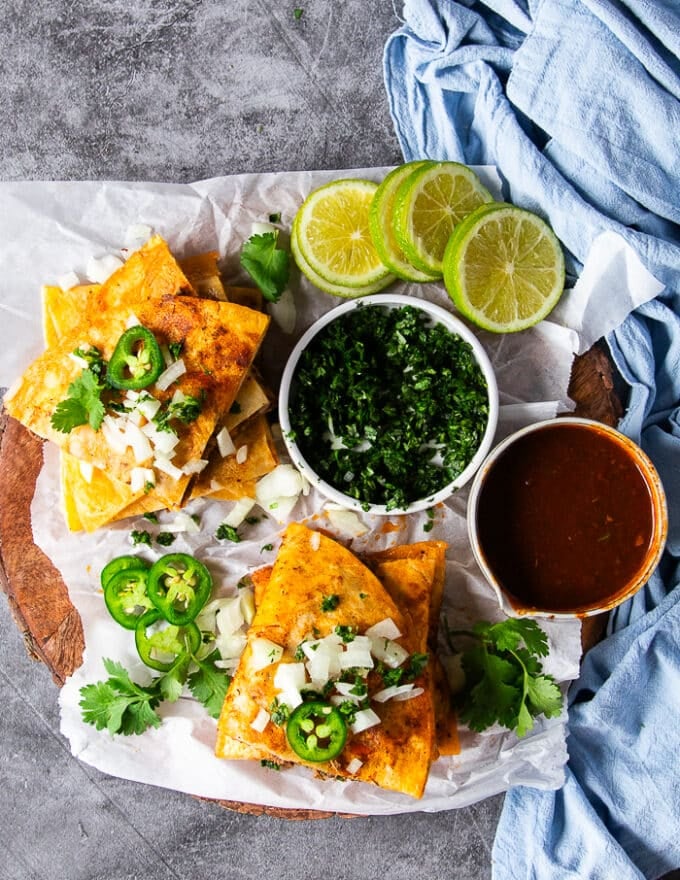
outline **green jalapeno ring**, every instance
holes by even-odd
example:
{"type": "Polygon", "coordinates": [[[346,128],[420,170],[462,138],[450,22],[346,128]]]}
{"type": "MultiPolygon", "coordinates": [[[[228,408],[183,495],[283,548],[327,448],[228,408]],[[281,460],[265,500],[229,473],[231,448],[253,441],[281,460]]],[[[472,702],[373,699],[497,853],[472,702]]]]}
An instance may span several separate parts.
{"type": "Polygon", "coordinates": [[[108,610],[113,619],[126,629],[135,629],[137,622],[142,615],[152,609],[153,605],[147,594],[148,567],[142,564],[135,567],[122,568],[107,578],[104,590],[104,599],[108,610]]]}
{"type": "Polygon", "coordinates": [[[112,387],[123,390],[139,390],[147,387],[157,380],[163,371],[165,364],[161,349],[152,332],[141,325],[135,325],[124,332],[119,339],[107,366],[107,381],[112,387]]]}
{"type": "Polygon", "coordinates": [[[293,751],[304,760],[315,763],[331,760],[339,755],[344,748],[347,736],[347,723],[338,708],[324,701],[318,700],[311,700],[302,703],[295,708],[288,719],[286,727],[286,736],[293,751]]]}
{"type": "Polygon", "coordinates": [[[148,570],[151,565],[141,558],[134,555],[122,555],[115,558],[105,565],[100,574],[100,582],[103,589],[105,589],[108,582],[113,576],[122,570],[136,568],[144,568],[148,570]]]}
{"type": "Polygon", "coordinates": [[[147,589],[150,600],[167,621],[175,625],[182,626],[193,621],[208,599],[212,591],[213,583],[211,575],[205,565],[190,555],[183,552],[163,555],[150,569],[147,589]]]}
{"type": "Polygon", "coordinates": [[[141,660],[152,669],[162,672],[167,672],[175,665],[180,657],[195,654],[201,646],[202,640],[201,632],[196,624],[192,622],[181,626],[170,625],[163,630],[150,636],[147,630],[157,622],[167,622],[161,613],[155,609],[145,613],[137,622],[135,629],[135,644],[141,660]],[[153,655],[155,650],[167,654],[175,655],[172,660],[164,661],[153,655]],[[171,642],[174,638],[181,650],[175,652],[172,648],[171,642]]]}

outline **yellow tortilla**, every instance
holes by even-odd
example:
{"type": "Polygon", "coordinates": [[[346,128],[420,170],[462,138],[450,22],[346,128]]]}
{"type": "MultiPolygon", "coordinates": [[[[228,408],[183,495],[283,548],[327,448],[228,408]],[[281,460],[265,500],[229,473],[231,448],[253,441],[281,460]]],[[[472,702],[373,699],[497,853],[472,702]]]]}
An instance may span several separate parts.
{"type": "MultiPolygon", "coordinates": [[[[350,731],[343,752],[331,762],[305,763],[288,745],[284,729],[270,722],[261,734],[250,726],[261,709],[268,710],[277,694],[273,681],[277,664],[256,671],[253,652],[253,640],[265,638],[285,648],[281,662],[293,662],[298,645],[313,634],[322,637],[334,631],[337,625],[354,626],[359,634],[386,618],[391,618],[402,633],[398,641],[411,654],[427,636],[427,628],[421,626],[416,633],[409,632],[409,622],[375,575],[347,549],[323,534],[293,522],[285,531],[282,545],[248,633],[248,641],[226,698],[219,722],[216,755],[226,758],[249,757],[253,748],[267,752],[270,759],[280,763],[306,764],[324,775],[362,780],[418,798],[422,796],[430,765],[435,755],[434,712],[431,692],[425,675],[419,676],[414,684],[424,688],[423,693],[408,701],[371,704],[381,718],[381,724],[354,735],[350,731]],[[335,610],[323,612],[321,606],[323,596],[338,595],[340,600],[335,610]],[[363,762],[355,774],[351,774],[346,767],[355,758],[363,762]]],[[[379,677],[373,671],[369,677],[369,691],[374,692],[382,687],[379,677]]]]}

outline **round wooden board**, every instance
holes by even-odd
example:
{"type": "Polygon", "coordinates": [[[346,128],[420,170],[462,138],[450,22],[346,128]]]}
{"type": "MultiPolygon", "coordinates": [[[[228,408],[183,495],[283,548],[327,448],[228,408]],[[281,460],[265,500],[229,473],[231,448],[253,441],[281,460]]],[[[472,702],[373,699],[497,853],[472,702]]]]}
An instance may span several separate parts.
{"type": "MultiPolygon", "coordinates": [[[[34,542],[31,521],[31,505],[37,478],[42,465],[42,441],[3,412],[0,416],[0,489],[3,499],[0,508],[0,581],[7,596],[12,614],[23,636],[29,655],[45,663],[57,684],[61,685],[81,664],[84,644],[81,621],[58,571],[34,542]]],[[[605,348],[596,344],[589,352],[575,359],[568,393],[576,405],[575,414],[615,425],[623,413],[615,382],[615,375],[605,348]]],[[[264,814],[290,819],[327,818],[338,814],[311,810],[283,809],[230,801],[217,801],[221,806],[234,811],[256,815],[264,814]]],[[[586,648],[596,642],[605,630],[606,614],[583,620],[583,643],[586,648]]]]}

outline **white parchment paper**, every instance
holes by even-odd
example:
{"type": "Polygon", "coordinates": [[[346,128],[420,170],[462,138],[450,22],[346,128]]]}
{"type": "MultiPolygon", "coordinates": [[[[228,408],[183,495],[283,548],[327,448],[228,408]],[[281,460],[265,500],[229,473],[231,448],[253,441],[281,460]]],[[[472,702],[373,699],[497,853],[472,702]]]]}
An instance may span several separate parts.
{"type": "MultiPolygon", "coordinates": [[[[518,784],[554,789],[562,784],[566,759],[567,717],[540,721],[524,740],[495,727],[480,735],[461,730],[461,755],[436,761],[421,801],[361,783],[316,780],[305,768],[275,773],[254,762],[222,761],[213,756],[216,724],[188,694],[175,704],[162,704],[163,725],[140,736],[113,737],[81,722],[78,690],[86,684],[106,677],[101,657],[120,660],[141,683],[149,674],[135,653],[132,635],[113,622],[104,607],[98,580],[102,566],[113,557],[130,551],[131,529],[163,530],[173,515],[161,515],[158,527],[139,517],[93,533],[69,533],[59,515],[58,452],[48,445],[32,506],[34,539],[59,570],[83,622],[86,647],[83,665],[65,684],[60,694],[61,728],[75,756],[109,774],[202,796],[274,806],[370,814],[444,810],[469,804],[518,784]]],[[[40,286],[74,270],[84,282],[88,259],[120,251],[129,225],[143,222],[165,237],[178,257],[214,248],[220,252],[226,279],[234,284],[246,280],[237,262],[241,244],[251,233],[251,224],[280,211],[284,231],[306,195],[317,185],[341,176],[382,179],[388,168],[223,177],[182,186],[152,183],[0,183],[0,315],[4,336],[13,343],[0,349],[0,386],[8,386],[42,349],[40,286]]],[[[502,402],[497,440],[521,426],[571,408],[566,393],[573,356],[616,325],[636,305],[655,296],[660,287],[617,236],[598,243],[593,263],[587,262],[577,290],[567,292],[551,319],[528,331],[504,337],[479,332],[496,372],[502,402]],[[611,290],[616,290],[616,310],[612,310],[611,290]]],[[[449,542],[444,613],[458,629],[481,619],[501,619],[501,614],[472,557],[465,521],[466,489],[436,509],[433,530],[425,533],[426,514],[386,519],[363,517],[370,531],[358,540],[338,533],[338,538],[358,552],[429,538],[449,542]]],[[[202,521],[199,535],[181,535],[171,549],[195,553],[209,565],[220,594],[229,595],[246,572],[274,560],[284,525],[267,516],[249,528],[242,543],[217,542],[213,533],[232,505],[201,499],[188,508],[202,521]]],[[[318,316],[339,303],[294,273],[291,286],[298,316],[293,333],[284,333],[273,323],[263,351],[265,376],[275,389],[286,357],[298,337],[318,316]]],[[[543,621],[552,649],[544,668],[566,687],[577,676],[580,657],[580,624],[576,621],[543,621]]],[[[321,497],[314,492],[299,501],[290,518],[331,529],[321,497]]],[[[443,286],[395,284],[393,290],[429,299],[453,311],[443,286]]],[[[484,168],[479,173],[495,195],[501,193],[494,169],[484,168]]],[[[163,548],[139,551],[153,561],[163,548]]]]}

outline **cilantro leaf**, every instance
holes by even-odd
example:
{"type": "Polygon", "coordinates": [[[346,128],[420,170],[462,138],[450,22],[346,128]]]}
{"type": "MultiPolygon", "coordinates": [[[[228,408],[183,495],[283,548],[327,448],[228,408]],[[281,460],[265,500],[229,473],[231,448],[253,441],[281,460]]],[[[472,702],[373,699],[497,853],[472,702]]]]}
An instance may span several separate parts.
{"type": "Polygon", "coordinates": [[[271,302],[277,302],[289,282],[290,270],[290,256],[288,252],[277,248],[277,234],[273,232],[252,235],[243,245],[240,258],[241,265],[250,276],[261,291],[265,299],[271,302]]]}
{"type": "Polygon", "coordinates": [[[131,680],[128,673],[123,666],[109,659],[104,659],[103,663],[110,677],[106,680],[84,686],[80,690],[81,699],[79,704],[81,708],[83,720],[95,726],[97,730],[107,729],[112,735],[118,733],[125,735],[139,734],[150,727],[158,727],[162,722],[155,709],[161,701],[160,691],[156,683],[148,687],[142,687],[131,680]]]}
{"type": "Polygon", "coordinates": [[[466,683],[460,698],[460,718],[473,730],[480,732],[497,722],[511,730],[520,738],[532,729],[534,718],[541,714],[549,718],[559,715],[563,704],[562,692],[552,676],[543,673],[539,658],[547,655],[549,651],[547,637],[536,621],[510,618],[498,623],[478,622],[471,631],[455,631],[447,628],[447,638],[451,647],[456,636],[472,637],[475,643],[461,654],[466,683]]]}
{"type": "Polygon", "coordinates": [[[106,386],[99,383],[98,378],[90,368],[84,370],[68,387],[66,398],[58,403],[51,418],[51,425],[55,430],[66,433],[81,425],[89,424],[96,432],[100,427],[106,411],[100,395],[106,386]]]}
{"type": "Polygon", "coordinates": [[[215,650],[207,657],[200,660],[194,656],[193,660],[199,669],[189,675],[187,683],[194,697],[203,704],[211,717],[218,718],[232,677],[214,664],[220,659],[219,651],[215,650]]]}

